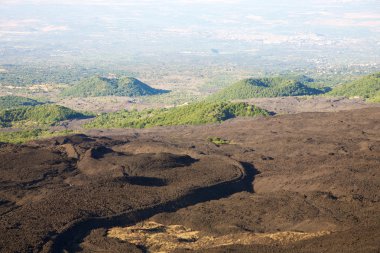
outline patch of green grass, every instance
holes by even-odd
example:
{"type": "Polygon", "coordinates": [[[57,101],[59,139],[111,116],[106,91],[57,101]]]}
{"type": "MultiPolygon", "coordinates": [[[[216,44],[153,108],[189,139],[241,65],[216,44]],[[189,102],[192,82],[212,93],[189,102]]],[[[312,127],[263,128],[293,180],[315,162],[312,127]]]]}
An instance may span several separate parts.
{"type": "Polygon", "coordinates": [[[62,136],[75,133],[71,130],[57,131],[51,131],[40,129],[34,129],[32,130],[26,130],[10,132],[0,132],[0,142],[5,143],[11,143],[18,144],[23,143],[34,140],[53,137],[58,136],[62,136]]]}
{"type": "Polygon", "coordinates": [[[206,139],[209,140],[207,141],[214,143],[216,145],[223,145],[230,144],[230,141],[228,140],[223,139],[219,137],[210,137],[206,139]]]}
{"type": "Polygon", "coordinates": [[[380,103],[380,91],[378,91],[376,95],[368,99],[368,102],[375,103],[380,103]]]}

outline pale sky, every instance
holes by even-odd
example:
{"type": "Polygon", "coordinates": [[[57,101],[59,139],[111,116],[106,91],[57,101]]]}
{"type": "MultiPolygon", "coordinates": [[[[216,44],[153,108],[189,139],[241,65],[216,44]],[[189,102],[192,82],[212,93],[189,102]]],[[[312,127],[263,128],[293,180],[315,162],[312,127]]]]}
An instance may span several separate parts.
{"type": "Polygon", "coordinates": [[[160,0],[156,1],[148,0],[130,1],[106,0],[0,0],[0,41],[15,42],[27,45],[30,41],[68,45],[89,42],[91,46],[98,47],[125,42],[131,48],[180,51],[195,50],[195,45],[201,48],[217,47],[235,51],[242,48],[254,50],[259,42],[265,45],[280,44],[298,44],[314,46],[326,46],[333,45],[339,47],[374,45],[380,44],[380,0],[293,0],[283,1],[265,0],[160,0]]]}

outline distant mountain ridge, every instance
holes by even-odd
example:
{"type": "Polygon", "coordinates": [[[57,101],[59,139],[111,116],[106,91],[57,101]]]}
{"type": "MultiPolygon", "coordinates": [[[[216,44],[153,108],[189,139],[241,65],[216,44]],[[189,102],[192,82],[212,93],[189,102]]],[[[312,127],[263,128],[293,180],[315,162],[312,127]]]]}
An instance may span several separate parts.
{"type": "Polygon", "coordinates": [[[365,76],[354,81],[335,87],[332,91],[328,93],[328,95],[337,96],[355,97],[356,96],[360,97],[374,101],[380,102],[380,72],[378,72],[373,74],[365,76]]]}
{"type": "Polygon", "coordinates": [[[271,78],[250,78],[242,80],[210,96],[210,99],[232,100],[235,99],[244,99],[264,97],[298,96],[309,95],[315,95],[323,93],[323,91],[309,86],[305,84],[311,80],[304,77],[302,79],[296,78],[297,79],[292,79],[280,77],[273,77],[271,78]]]}
{"type": "Polygon", "coordinates": [[[154,95],[158,94],[167,93],[168,91],[164,90],[156,89],[142,82],[137,79],[131,77],[109,78],[110,77],[92,76],[94,77],[87,78],[81,81],[72,87],[69,88],[62,92],[62,96],[83,97],[113,96],[125,96],[132,97],[154,95]]]}

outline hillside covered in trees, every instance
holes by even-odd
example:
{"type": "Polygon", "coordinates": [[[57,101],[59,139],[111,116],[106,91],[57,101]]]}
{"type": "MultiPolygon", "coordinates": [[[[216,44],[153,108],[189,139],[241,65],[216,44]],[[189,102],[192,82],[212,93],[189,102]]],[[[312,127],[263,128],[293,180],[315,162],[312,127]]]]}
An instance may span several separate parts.
{"type": "Polygon", "coordinates": [[[291,79],[280,77],[274,77],[270,78],[250,78],[242,80],[216,93],[210,97],[210,99],[219,100],[219,99],[224,100],[243,99],[263,97],[271,97],[292,96],[315,95],[323,93],[323,90],[311,87],[306,84],[309,81],[295,79],[291,79]]]}
{"type": "Polygon", "coordinates": [[[28,129],[19,131],[1,132],[0,133],[0,144],[3,143],[14,143],[18,144],[23,143],[34,140],[59,136],[68,135],[74,133],[74,131],[70,130],[56,131],[52,131],[39,128],[34,128],[36,129],[28,129]]]}
{"type": "Polygon", "coordinates": [[[29,106],[21,107],[12,109],[2,110],[0,112],[0,127],[12,127],[45,126],[49,126],[54,125],[59,122],[64,120],[84,118],[87,116],[83,114],[62,106],[57,105],[45,104],[47,105],[29,106]]]}
{"type": "Polygon", "coordinates": [[[191,104],[167,109],[151,109],[140,111],[135,110],[131,111],[123,111],[105,114],[100,115],[85,126],[88,128],[144,128],[156,126],[185,125],[194,125],[219,122],[236,117],[251,117],[261,115],[268,115],[268,112],[255,106],[244,103],[211,102],[210,102],[200,102],[191,104]]]}
{"type": "Polygon", "coordinates": [[[126,96],[131,97],[153,95],[169,92],[167,91],[153,88],[146,84],[132,77],[110,78],[98,76],[92,76],[94,77],[87,78],[81,81],[75,85],[66,89],[66,90],[62,92],[62,96],[83,97],[113,96],[126,96]]]}
{"type": "Polygon", "coordinates": [[[328,93],[328,95],[335,96],[355,97],[356,96],[362,97],[362,98],[380,102],[380,72],[365,76],[354,81],[338,86],[328,93]]]}
{"type": "Polygon", "coordinates": [[[4,96],[0,97],[0,110],[6,109],[10,109],[25,106],[32,106],[41,105],[42,103],[33,99],[18,96],[8,95],[9,96],[4,96]]]}

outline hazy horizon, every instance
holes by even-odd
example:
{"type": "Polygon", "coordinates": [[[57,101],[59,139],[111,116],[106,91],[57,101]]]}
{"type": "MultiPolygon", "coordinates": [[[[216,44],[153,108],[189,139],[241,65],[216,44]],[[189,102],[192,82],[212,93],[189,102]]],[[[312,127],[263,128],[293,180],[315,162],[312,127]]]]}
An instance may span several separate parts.
{"type": "Polygon", "coordinates": [[[275,59],[297,60],[303,57],[317,61],[353,61],[361,63],[379,64],[380,26],[380,4],[374,0],[357,1],[353,0],[317,1],[313,0],[301,1],[252,1],[209,0],[197,1],[182,0],[176,1],[119,1],[87,0],[79,2],[58,0],[54,1],[42,0],[2,0],[0,8],[0,54],[3,58],[2,63],[13,62],[20,58],[39,59],[56,59],[59,63],[59,57],[71,59],[96,56],[112,59],[116,57],[122,58],[135,57],[161,57],[165,55],[185,57],[190,56],[207,56],[224,55],[231,57],[242,55],[249,57],[275,57],[275,59]]]}

